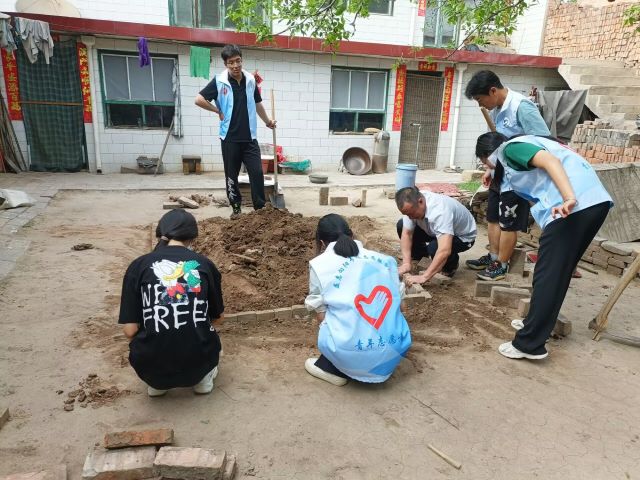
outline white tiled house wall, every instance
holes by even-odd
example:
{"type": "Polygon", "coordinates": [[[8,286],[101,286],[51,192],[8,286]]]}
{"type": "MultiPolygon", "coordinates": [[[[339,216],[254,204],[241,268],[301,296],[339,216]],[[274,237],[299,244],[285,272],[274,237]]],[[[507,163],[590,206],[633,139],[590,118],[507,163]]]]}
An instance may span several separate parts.
{"type": "Polygon", "coordinates": [[[542,52],[542,46],[544,35],[545,16],[546,16],[548,0],[539,0],[533,3],[517,21],[516,29],[511,36],[511,46],[515,49],[517,53],[527,55],[540,55],[542,52]]]}

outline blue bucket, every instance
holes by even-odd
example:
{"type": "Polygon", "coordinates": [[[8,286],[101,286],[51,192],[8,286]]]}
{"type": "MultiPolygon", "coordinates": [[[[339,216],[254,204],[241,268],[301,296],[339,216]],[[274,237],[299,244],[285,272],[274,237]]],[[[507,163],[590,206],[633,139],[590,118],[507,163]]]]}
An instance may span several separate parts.
{"type": "Polygon", "coordinates": [[[396,191],[406,187],[411,187],[415,186],[416,176],[417,171],[418,167],[416,164],[408,164],[402,163],[396,165],[396,191]]]}

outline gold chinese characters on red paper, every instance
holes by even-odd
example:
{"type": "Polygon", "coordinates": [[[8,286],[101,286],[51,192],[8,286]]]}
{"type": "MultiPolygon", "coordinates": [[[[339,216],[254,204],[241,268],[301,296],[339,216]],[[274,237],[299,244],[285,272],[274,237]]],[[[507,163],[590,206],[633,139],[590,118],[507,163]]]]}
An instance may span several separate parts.
{"type": "Polygon", "coordinates": [[[401,130],[402,124],[405,97],[406,83],[407,67],[403,64],[396,69],[396,83],[394,101],[394,109],[392,127],[393,132],[401,130]]]}
{"type": "Polygon", "coordinates": [[[92,123],[92,104],[90,82],[90,77],[88,55],[87,47],[81,43],[77,43],[77,49],[79,73],[80,78],[83,102],[83,117],[84,123],[92,123]]]}
{"type": "Polygon", "coordinates": [[[19,85],[17,63],[13,53],[8,52],[4,49],[1,49],[5,85],[7,94],[7,102],[9,113],[9,118],[12,120],[22,120],[23,116],[20,101],[19,85]]]}
{"type": "Polygon", "coordinates": [[[442,108],[441,125],[441,131],[448,131],[451,104],[453,87],[454,73],[454,67],[446,67],[444,70],[444,81],[445,79],[443,98],[442,108]]]}

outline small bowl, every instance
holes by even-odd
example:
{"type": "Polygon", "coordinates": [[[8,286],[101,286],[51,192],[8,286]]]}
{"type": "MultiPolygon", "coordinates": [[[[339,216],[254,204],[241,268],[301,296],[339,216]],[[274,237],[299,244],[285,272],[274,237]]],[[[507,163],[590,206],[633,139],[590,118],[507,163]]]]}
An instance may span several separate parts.
{"type": "Polygon", "coordinates": [[[328,175],[318,174],[309,174],[309,179],[311,183],[320,184],[326,183],[328,179],[328,175]]]}

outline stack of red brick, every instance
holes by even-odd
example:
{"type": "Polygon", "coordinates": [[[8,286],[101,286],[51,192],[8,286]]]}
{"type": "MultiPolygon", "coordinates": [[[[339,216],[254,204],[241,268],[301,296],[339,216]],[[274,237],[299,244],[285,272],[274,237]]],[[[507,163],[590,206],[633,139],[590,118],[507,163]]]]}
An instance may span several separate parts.
{"type": "Polygon", "coordinates": [[[607,122],[588,122],[577,126],[573,134],[570,145],[574,150],[593,164],[600,163],[627,163],[640,162],[640,133],[628,130],[612,130],[607,122]]]}
{"type": "Polygon", "coordinates": [[[638,253],[627,245],[609,241],[600,237],[595,237],[582,258],[582,261],[584,261],[606,270],[608,272],[618,276],[622,276],[625,270],[635,259],[638,253]]]}

